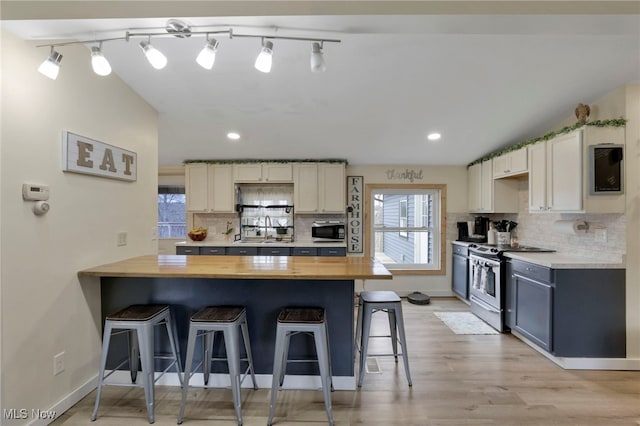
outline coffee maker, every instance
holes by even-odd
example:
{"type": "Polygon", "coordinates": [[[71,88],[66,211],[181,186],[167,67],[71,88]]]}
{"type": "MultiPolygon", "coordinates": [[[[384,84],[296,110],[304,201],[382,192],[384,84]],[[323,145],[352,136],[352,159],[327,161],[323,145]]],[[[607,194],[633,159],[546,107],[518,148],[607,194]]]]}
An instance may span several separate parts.
{"type": "Polygon", "coordinates": [[[489,228],[490,218],[481,216],[476,216],[474,220],[474,236],[484,237],[484,240],[481,242],[486,242],[488,234],[489,228]]]}
{"type": "Polygon", "coordinates": [[[469,226],[467,222],[457,222],[458,236],[457,241],[468,241],[469,233],[469,226]]]}

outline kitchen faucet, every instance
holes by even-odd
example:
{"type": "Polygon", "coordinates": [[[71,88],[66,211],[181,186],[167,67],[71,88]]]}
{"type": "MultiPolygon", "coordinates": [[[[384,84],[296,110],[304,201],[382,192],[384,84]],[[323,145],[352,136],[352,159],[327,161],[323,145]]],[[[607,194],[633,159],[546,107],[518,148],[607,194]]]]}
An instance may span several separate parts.
{"type": "Polygon", "coordinates": [[[269,234],[268,232],[270,227],[271,229],[272,225],[271,219],[269,215],[265,215],[265,229],[264,238],[265,240],[269,238],[269,234]]]}

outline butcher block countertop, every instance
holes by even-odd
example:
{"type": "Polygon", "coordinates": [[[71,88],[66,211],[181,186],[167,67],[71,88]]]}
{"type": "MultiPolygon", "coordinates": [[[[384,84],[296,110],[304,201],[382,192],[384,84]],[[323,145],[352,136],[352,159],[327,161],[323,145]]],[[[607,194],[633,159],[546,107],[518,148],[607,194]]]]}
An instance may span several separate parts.
{"type": "Polygon", "coordinates": [[[261,279],[306,280],[344,280],[367,279],[392,279],[391,273],[380,263],[370,258],[358,257],[270,256],[196,256],[174,255],[147,255],[132,258],[79,271],[78,276],[117,277],[179,278],[261,279]]]}

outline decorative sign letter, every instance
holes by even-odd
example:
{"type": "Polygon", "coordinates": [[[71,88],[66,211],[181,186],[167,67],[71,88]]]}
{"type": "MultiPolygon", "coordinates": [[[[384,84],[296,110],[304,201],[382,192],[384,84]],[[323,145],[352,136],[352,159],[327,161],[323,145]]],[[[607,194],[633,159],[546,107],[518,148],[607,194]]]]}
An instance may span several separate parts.
{"type": "Polygon", "coordinates": [[[364,199],[363,194],[363,176],[347,176],[347,183],[348,196],[347,211],[347,250],[351,253],[363,253],[363,216],[362,207],[364,199]]]}
{"type": "Polygon", "coordinates": [[[137,181],[137,154],[117,147],[66,131],[63,131],[63,171],[85,174],[128,181],[137,181]]]}
{"type": "Polygon", "coordinates": [[[389,169],[386,171],[387,179],[390,180],[407,180],[412,183],[416,180],[423,180],[423,171],[421,168],[419,171],[406,169],[402,171],[398,171],[395,169],[389,169]]]}

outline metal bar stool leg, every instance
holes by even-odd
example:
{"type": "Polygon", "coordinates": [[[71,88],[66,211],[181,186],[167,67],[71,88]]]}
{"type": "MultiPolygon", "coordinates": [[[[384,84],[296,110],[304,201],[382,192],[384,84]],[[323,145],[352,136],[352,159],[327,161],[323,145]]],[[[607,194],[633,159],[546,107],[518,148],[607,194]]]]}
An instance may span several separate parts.
{"type": "Polygon", "coordinates": [[[246,322],[246,317],[242,319],[241,326],[241,330],[246,353],[249,366],[249,369],[253,385],[254,390],[258,390],[253,364],[253,359],[252,355],[250,342],[249,338],[247,320],[246,322]]]}
{"type": "Polygon", "coordinates": [[[153,331],[152,326],[143,325],[139,327],[137,331],[139,342],[140,352],[140,356],[142,367],[142,377],[146,404],[150,423],[154,423],[155,419],[154,406],[154,382],[155,374],[154,369],[153,350],[154,346],[153,331]]]}
{"type": "Polygon", "coordinates": [[[135,330],[129,330],[127,334],[129,342],[129,365],[131,381],[132,383],[136,383],[137,379],[137,374],[140,366],[139,355],[140,357],[139,350],[138,337],[135,330]]]}
{"type": "Polygon", "coordinates": [[[323,391],[326,412],[327,414],[329,425],[333,426],[334,422],[332,412],[331,393],[332,383],[330,368],[330,357],[326,343],[328,339],[327,336],[326,323],[321,326],[318,331],[314,331],[314,337],[323,391]]]}
{"type": "Polygon", "coordinates": [[[412,381],[410,373],[408,358],[408,353],[407,348],[405,331],[402,310],[401,305],[398,305],[397,313],[397,317],[398,329],[400,336],[400,340],[402,347],[402,353],[404,362],[404,366],[409,386],[412,386],[412,381]]]}
{"type": "Polygon", "coordinates": [[[362,341],[360,351],[360,365],[359,369],[360,371],[358,379],[358,387],[361,387],[365,371],[367,359],[368,347],[368,343],[371,325],[371,310],[367,309],[363,309],[362,336],[362,341]]]}
{"type": "Polygon", "coordinates": [[[96,399],[93,412],[91,417],[91,421],[95,421],[97,417],[101,395],[104,381],[104,377],[109,347],[110,341],[110,337],[112,330],[111,324],[107,322],[104,329],[103,336],[103,346],[100,363],[99,372],[98,383],[96,395],[96,399]]]}
{"type": "Polygon", "coordinates": [[[287,339],[286,332],[280,328],[278,328],[276,334],[276,339],[274,353],[273,374],[269,410],[269,415],[267,425],[271,426],[275,411],[275,407],[279,386],[280,378],[282,374],[283,366],[283,362],[285,339],[287,339]]]}
{"type": "Polygon", "coordinates": [[[388,318],[389,323],[391,340],[394,357],[396,364],[398,361],[398,332],[396,310],[390,308],[386,310],[388,318]]]}
{"type": "Polygon", "coordinates": [[[234,404],[238,425],[241,426],[243,422],[242,417],[241,402],[240,379],[240,366],[239,364],[240,356],[238,347],[239,341],[238,327],[226,327],[223,333],[227,355],[227,361],[234,404]]]}
{"type": "Polygon", "coordinates": [[[182,399],[179,413],[177,421],[177,424],[182,424],[183,420],[186,402],[189,383],[191,376],[191,370],[193,361],[193,357],[195,350],[195,346],[198,333],[197,329],[194,327],[189,327],[189,333],[187,347],[186,361],[184,375],[184,379],[182,393],[182,399]]]}
{"type": "Polygon", "coordinates": [[[204,331],[203,334],[203,353],[202,364],[204,385],[207,386],[208,384],[211,372],[211,359],[213,356],[213,350],[216,331],[204,331]]]}

